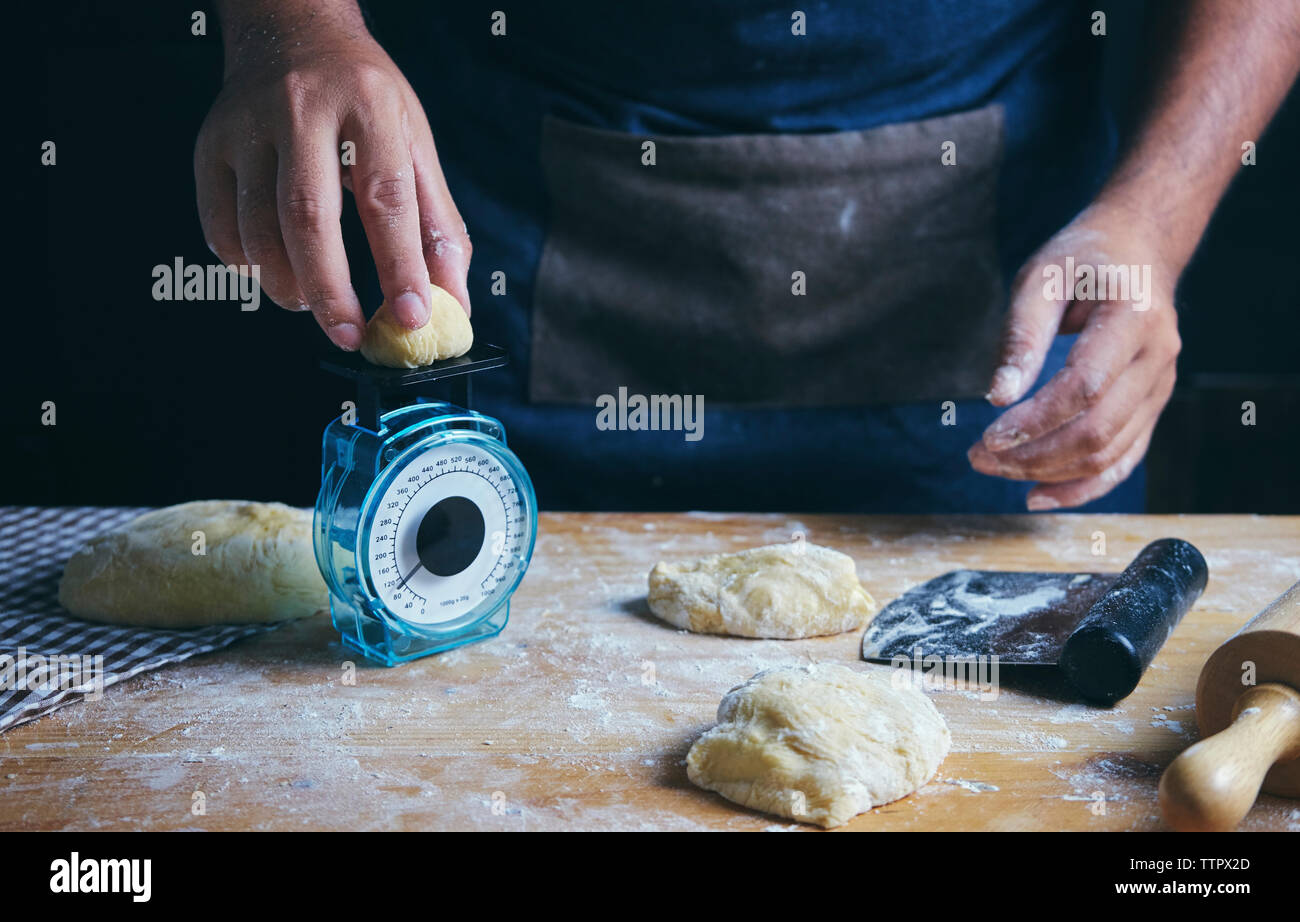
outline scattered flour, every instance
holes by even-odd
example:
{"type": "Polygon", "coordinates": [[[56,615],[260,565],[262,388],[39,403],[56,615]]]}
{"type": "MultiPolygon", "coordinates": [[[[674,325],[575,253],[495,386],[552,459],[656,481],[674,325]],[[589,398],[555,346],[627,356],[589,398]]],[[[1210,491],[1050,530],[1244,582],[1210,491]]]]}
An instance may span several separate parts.
{"type": "Polygon", "coordinates": [[[1000,790],[997,786],[982,782],[963,779],[950,779],[944,779],[945,784],[957,786],[973,793],[996,792],[1000,790]]]}
{"type": "MultiPolygon", "coordinates": [[[[869,589],[882,602],[944,571],[1005,566],[1004,546],[1018,546],[1018,566],[1083,570],[1120,568],[1137,549],[1114,539],[1107,559],[1090,556],[1092,530],[1111,528],[1105,516],[970,517],[956,526],[942,520],[697,514],[688,533],[670,530],[663,517],[553,516],[547,521],[570,523],[558,536],[543,525],[531,571],[513,602],[511,623],[500,637],[390,670],[357,663],[356,684],[344,684],[342,664],[357,657],[340,646],[327,617],[308,619],[212,655],[137,677],[109,690],[102,701],[79,703],[0,736],[0,796],[9,805],[5,828],[132,828],[601,830],[802,830],[741,809],[690,786],[681,763],[691,742],[713,723],[720,697],[760,669],[831,660],[861,668],[858,633],[798,641],[752,640],[687,634],[659,624],[644,607],[645,577],[656,561],[788,539],[795,530],[856,556],[869,589]],[[104,796],[101,777],[119,778],[122,798],[104,796]],[[190,813],[195,791],[206,795],[206,818],[190,813]]],[[[1001,760],[1043,796],[1091,802],[1099,790],[1112,813],[1096,823],[1150,825],[1158,771],[1184,745],[1194,723],[1189,703],[1160,704],[1147,727],[1145,688],[1115,710],[1097,710],[1004,687],[994,703],[966,690],[932,694],[954,734],[945,783],[972,794],[998,790],[979,780],[987,757],[1001,760]]],[[[1268,603],[1251,579],[1212,581],[1205,600],[1246,617],[1268,603]]],[[[901,801],[879,822],[906,828],[943,816],[945,797],[919,796],[901,801]]],[[[1300,555],[1280,556],[1227,553],[1237,572],[1300,576],[1300,555]]],[[[1300,809],[1273,797],[1253,822],[1300,829],[1300,809]]],[[[1205,526],[1188,536],[1205,542],[1205,526]]],[[[1210,553],[1212,569],[1226,558],[1210,553]]]]}

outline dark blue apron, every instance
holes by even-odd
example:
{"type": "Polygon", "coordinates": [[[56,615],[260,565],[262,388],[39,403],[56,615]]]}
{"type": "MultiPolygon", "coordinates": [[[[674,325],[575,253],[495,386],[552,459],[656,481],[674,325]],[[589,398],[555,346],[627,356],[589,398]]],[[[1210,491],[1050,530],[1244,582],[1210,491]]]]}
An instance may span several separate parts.
{"type": "MultiPolygon", "coordinates": [[[[374,6],[374,30],[422,96],[449,185],[475,243],[469,282],[477,337],[508,348],[513,364],[477,383],[477,406],[503,419],[547,509],[777,509],[843,512],[1021,512],[1029,486],[972,472],[965,452],[998,413],[981,398],[1009,280],[1027,255],[1086,204],[1112,161],[1115,135],[1098,98],[1098,46],[1086,27],[1088,7],[1058,0],[911,0],[893,3],[827,3],[806,11],[805,35],[793,34],[790,7],[764,2],[664,2],[651,5],[562,2],[506,12],[505,36],[492,32],[494,4],[374,6]],[[596,398],[622,387],[633,393],[704,394],[703,438],[690,442],[681,431],[612,431],[596,427],[596,398]],[[806,278],[804,301],[791,294],[796,271],[806,278]],[[956,166],[940,162],[945,140],[955,146],[956,166]],[[643,161],[646,140],[654,143],[654,166],[643,161]]],[[[1090,510],[1140,510],[1143,484],[1140,471],[1090,510]]],[[[1061,338],[1041,381],[1060,365],[1071,342],[1061,338]]]]}

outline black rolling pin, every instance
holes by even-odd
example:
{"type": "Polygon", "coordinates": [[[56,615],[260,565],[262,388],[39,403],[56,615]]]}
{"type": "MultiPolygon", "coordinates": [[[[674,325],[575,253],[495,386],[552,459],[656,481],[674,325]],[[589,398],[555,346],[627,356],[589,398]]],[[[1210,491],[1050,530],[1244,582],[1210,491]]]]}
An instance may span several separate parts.
{"type": "Polygon", "coordinates": [[[1110,705],[1129,695],[1136,687],[1148,665],[1207,585],[1208,569],[1202,554],[1191,544],[1178,538],[1162,538],[1147,545],[1092,608],[1064,644],[1059,663],[1070,683],[1087,700],[1110,705]]]}

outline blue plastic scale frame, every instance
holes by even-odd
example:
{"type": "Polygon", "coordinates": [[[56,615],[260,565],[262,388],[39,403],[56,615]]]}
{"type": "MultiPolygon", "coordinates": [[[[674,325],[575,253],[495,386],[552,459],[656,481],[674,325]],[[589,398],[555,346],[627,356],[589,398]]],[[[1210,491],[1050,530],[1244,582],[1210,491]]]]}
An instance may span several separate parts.
{"type": "Polygon", "coordinates": [[[382,414],[377,432],[338,417],[325,430],[322,446],[322,479],[314,516],[314,546],[316,559],[330,591],[331,616],[346,646],[377,662],[391,666],[498,635],[509,621],[509,599],[522,579],[532,555],[537,533],[536,496],[529,476],[516,456],[507,447],[504,427],[497,419],[441,401],[418,399],[415,403],[382,414]],[[373,525],[379,499],[390,480],[403,470],[410,459],[437,445],[469,441],[498,460],[516,484],[526,535],[524,550],[517,558],[514,578],[461,619],[438,627],[409,624],[391,614],[370,583],[362,547],[373,525]]]}

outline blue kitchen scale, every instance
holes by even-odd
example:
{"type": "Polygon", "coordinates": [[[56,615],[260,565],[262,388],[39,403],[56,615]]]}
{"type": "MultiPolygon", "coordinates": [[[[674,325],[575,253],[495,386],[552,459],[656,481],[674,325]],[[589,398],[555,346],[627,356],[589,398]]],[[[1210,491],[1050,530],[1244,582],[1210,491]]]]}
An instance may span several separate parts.
{"type": "Polygon", "coordinates": [[[471,374],[507,364],[504,350],[487,344],[474,346],[466,355],[412,370],[377,367],[358,354],[340,354],[321,361],[323,369],[352,380],[358,389],[355,414],[343,414],[326,428],[323,439],[321,487],[314,514],[315,557],[329,589],[332,619],[346,646],[389,666],[495,636],[507,625],[510,598],[528,568],[537,532],[536,500],[531,480],[516,455],[507,446],[502,422],[471,410],[471,374]],[[439,383],[450,385],[453,403],[420,395],[439,383]]]}

